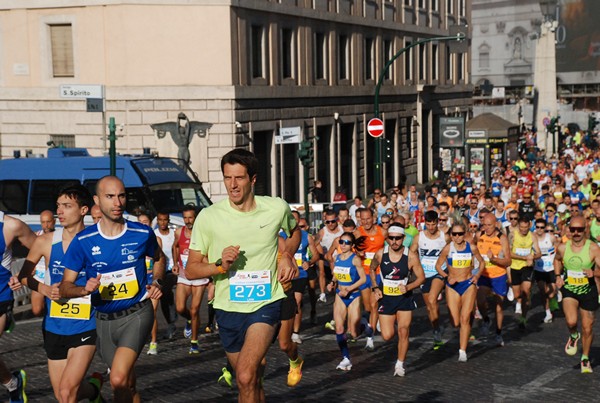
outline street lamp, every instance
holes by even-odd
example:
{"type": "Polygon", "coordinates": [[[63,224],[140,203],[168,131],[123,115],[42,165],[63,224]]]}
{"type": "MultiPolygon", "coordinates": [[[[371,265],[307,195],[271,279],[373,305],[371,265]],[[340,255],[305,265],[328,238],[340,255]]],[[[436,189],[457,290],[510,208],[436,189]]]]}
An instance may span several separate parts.
{"type": "Polygon", "coordinates": [[[536,110],[536,126],[538,130],[538,146],[545,154],[549,159],[555,149],[556,138],[555,140],[556,133],[547,132],[546,126],[544,123],[557,116],[556,60],[555,36],[556,24],[555,18],[558,0],[539,0],[540,10],[545,19],[540,28],[540,35],[537,41],[534,77],[534,85],[538,93],[538,98],[536,110]],[[552,136],[551,142],[548,136],[552,136]]]}

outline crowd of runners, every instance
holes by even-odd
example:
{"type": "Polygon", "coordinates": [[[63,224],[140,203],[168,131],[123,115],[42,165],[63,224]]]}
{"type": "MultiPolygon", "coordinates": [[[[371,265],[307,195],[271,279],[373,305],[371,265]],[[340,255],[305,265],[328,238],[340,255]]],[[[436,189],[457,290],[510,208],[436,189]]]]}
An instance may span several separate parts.
{"type": "MultiPolygon", "coordinates": [[[[0,333],[13,330],[13,292],[27,285],[32,291],[32,313],[44,316],[42,330],[50,381],[57,401],[102,401],[102,383],[108,378],[115,402],[139,401],[134,366],[139,354],[160,355],[157,316],[160,308],[167,324],[166,335],[173,338],[178,314],[185,318],[184,337],[190,339],[189,354],[198,354],[198,334],[218,332],[225,351],[223,371],[214,378],[227,387],[237,383],[240,401],[265,401],[262,379],[268,347],[275,342],[289,359],[288,387],[300,383],[304,362],[299,352],[303,339],[303,317],[317,324],[317,310],[333,308],[324,328],[335,333],[341,360],[334,368],[345,372],[352,369],[351,350],[360,339],[368,352],[376,349],[374,334],[387,341],[397,338],[397,355],[392,376],[405,376],[412,314],[422,299],[433,333],[431,348],[437,351],[445,345],[439,301],[446,299],[450,322],[457,330],[459,362],[467,362],[469,341],[477,335],[503,347],[504,310],[513,308],[521,330],[527,331],[533,286],[537,286],[545,314],[542,322],[550,323],[561,308],[567,328],[565,354],[579,357],[581,373],[591,373],[590,357],[595,313],[599,305],[600,268],[600,153],[575,143],[564,150],[560,159],[545,161],[514,161],[492,168],[488,187],[479,172],[449,172],[447,179],[419,190],[413,185],[401,184],[384,192],[377,188],[369,201],[356,197],[349,207],[342,203],[324,211],[317,229],[282,199],[253,195],[259,162],[251,152],[233,149],[220,161],[228,197],[201,211],[190,205],[182,211],[184,226],[173,230],[167,213],[138,212],[136,222],[124,219],[126,194],[122,181],[109,175],[98,182],[94,196],[79,184],[61,189],[56,202],[59,227],[54,229],[54,211],[40,214],[42,229],[36,235],[21,220],[0,213],[0,253],[3,257],[0,273],[0,333]],[[11,246],[17,240],[30,251],[18,276],[10,275],[11,246]],[[107,366],[107,374],[86,374],[96,352],[107,366]],[[199,314],[203,299],[208,301],[208,318],[201,324],[199,314]],[[95,223],[85,228],[84,217],[90,213],[95,223]],[[310,307],[302,307],[306,292],[310,307]]],[[[0,359],[0,381],[8,390],[11,402],[26,402],[27,369],[11,372],[0,359]]]]}

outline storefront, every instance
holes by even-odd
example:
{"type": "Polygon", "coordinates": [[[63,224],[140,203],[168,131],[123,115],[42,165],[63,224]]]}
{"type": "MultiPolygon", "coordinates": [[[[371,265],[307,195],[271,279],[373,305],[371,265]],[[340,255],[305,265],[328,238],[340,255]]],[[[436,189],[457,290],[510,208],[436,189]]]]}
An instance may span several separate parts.
{"type": "Polygon", "coordinates": [[[499,163],[505,166],[508,160],[514,161],[517,156],[517,146],[519,131],[519,126],[496,115],[489,113],[485,113],[474,118],[467,122],[466,128],[465,149],[465,153],[466,169],[472,172],[479,171],[480,175],[484,177],[487,184],[489,185],[492,169],[499,163]]]}

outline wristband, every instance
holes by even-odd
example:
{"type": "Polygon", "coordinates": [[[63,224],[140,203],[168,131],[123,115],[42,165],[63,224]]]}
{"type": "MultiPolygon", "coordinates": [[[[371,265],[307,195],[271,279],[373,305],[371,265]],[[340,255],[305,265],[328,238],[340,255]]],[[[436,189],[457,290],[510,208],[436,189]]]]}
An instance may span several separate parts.
{"type": "Polygon", "coordinates": [[[382,289],[378,286],[373,286],[375,287],[371,287],[371,291],[373,292],[377,289],[381,290],[382,289]]]}

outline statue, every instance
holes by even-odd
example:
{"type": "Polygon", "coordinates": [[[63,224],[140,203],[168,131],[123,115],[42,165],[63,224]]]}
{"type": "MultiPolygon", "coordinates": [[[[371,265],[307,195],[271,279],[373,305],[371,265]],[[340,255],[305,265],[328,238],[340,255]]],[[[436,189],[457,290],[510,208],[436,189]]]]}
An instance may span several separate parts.
{"type": "Polygon", "coordinates": [[[174,142],[178,147],[178,158],[189,164],[190,158],[189,146],[195,133],[200,137],[205,137],[212,124],[204,122],[190,121],[184,113],[180,112],[175,122],[169,122],[154,124],[150,125],[157,133],[158,138],[161,139],[165,137],[169,132],[174,142]]]}

